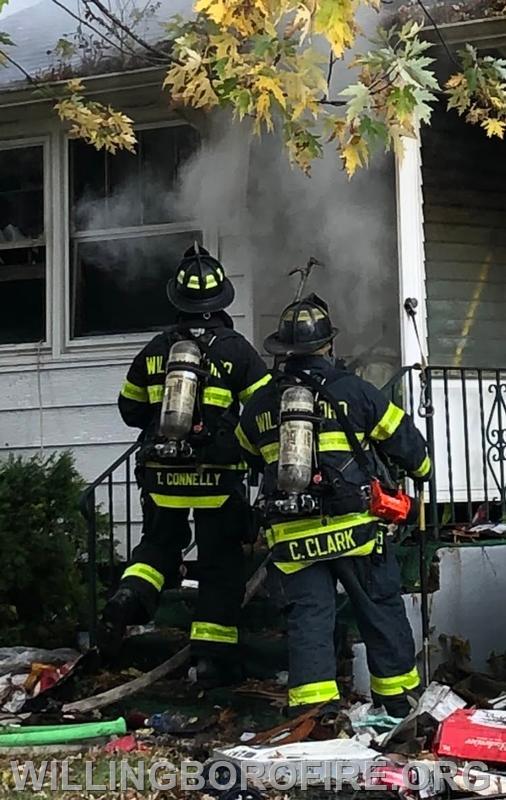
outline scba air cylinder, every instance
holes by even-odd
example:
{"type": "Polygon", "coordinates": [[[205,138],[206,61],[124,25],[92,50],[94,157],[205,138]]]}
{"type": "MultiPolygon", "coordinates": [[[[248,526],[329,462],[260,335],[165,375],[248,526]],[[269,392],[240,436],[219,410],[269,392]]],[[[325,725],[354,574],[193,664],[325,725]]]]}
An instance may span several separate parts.
{"type": "Polygon", "coordinates": [[[199,378],[198,371],[201,360],[201,352],[196,342],[184,340],[174,343],[170,350],[167,366],[160,421],[160,434],[170,440],[180,441],[186,437],[190,431],[192,425],[199,378]],[[171,364],[175,367],[171,370],[171,364]]]}
{"type": "Polygon", "coordinates": [[[280,443],[278,467],[278,489],[291,494],[303,492],[309,485],[312,475],[313,424],[310,418],[314,412],[314,400],[312,392],[308,388],[301,386],[295,386],[285,389],[281,398],[280,431],[280,443]]]}

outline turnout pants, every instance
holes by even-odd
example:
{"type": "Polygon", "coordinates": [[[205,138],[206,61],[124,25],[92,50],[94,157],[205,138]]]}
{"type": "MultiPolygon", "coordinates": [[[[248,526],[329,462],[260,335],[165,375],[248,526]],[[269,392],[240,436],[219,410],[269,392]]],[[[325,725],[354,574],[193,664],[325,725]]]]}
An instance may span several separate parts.
{"type": "MultiPolygon", "coordinates": [[[[198,555],[199,592],[196,613],[191,632],[192,650],[195,656],[232,657],[237,651],[239,614],[244,592],[244,570],[241,531],[244,525],[244,507],[231,497],[220,509],[194,509],[195,533],[198,555]]],[[[178,583],[183,550],[191,542],[191,531],[188,519],[190,510],[158,507],[146,493],[143,497],[143,511],[144,523],[142,540],[133,550],[130,563],[123,574],[121,585],[132,587],[146,613],[145,620],[152,618],[157,608],[161,591],[178,583]]]]}
{"type": "Polygon", "coordinates": [[[368,556],[353,556],[317,562],[298,572],[287,574],[280,573],[288,625],[289,665],[289,705],[293,707],[340,698],[336,679],[336,657],[334,639],[336,616],[336,581],[340,581],[349,596],[361,635],[366,647],[372,694],[375,704],[384,706],[393,715],[406,703],[405,692],[416,688],[420,682],[416,667],[414,642],[401,594],[399,566],[390,546],[381,555],[374,553],[368,556]]]}

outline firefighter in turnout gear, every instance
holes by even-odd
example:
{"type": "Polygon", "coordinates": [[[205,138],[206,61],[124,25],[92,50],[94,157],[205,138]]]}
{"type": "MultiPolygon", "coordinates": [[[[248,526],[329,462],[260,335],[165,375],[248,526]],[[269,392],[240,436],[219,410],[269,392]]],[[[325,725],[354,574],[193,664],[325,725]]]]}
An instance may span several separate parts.
{"type": "Polygon", "coordinates": [[[267,539],[284,599],[288,625],[290,713],[300,713],[313,704],[321,704],[333,711],[339,704],[334,637],[336,617],[336,581],[340,582],[348,594],[367,653],[373,699],[394,716],[403,716],[410,710],[407,695],[421,683],[415,664],[414,643],[401,595],[399,569],[389,541],[389,520],[384,505],[398,521],[410,503],[408,496],[391,490],[389,495],[374,475],[388,476],[381,457],[385,456],[415,479],[426,480],[432,468],[425,441],[411,418],[368,382],[338,366],[331,355],[336,329],[332,327],[326,304],[313,294],[285,308],[277,332],[265,339],[264,348],[284,363],[284,372],[274,371],[273,381],[256,393],[244,408],[236,433],[247,461],[264,475],[263,496],[260,505],[264,514],[267,539]],[[379,492],[380,501],[370,497],[379,492]]]}
{"type": "Polygon", "coordinates": [[[231,318],[222,310],[233,302],[234,290],[220,263],[198,244],[186,252],[167,288],[169,300],[180,311],[177,324],[154,337],[133,360],[119,397],[119,409],[125,424],[142,429],[137,471],[143,510],[143,534],[122,577],[119,588],[105,608],[99,628],[99,648],[108,657],[118,651],[126,626],[153,618],[162,589],[178,583],[183,551],[190,543],[189,511],[193,509],[198,557],[199,591],[198,604],[191,632],[193,660],[201,683],[227,682],[237,670],[238,623],[244,587],[242,542],[251,516],[244,485],[246,469],[234,432],[239,416],[239,403],[244,403],[271,378],[261,357],[239,332],[234,331],[231,318]]]}

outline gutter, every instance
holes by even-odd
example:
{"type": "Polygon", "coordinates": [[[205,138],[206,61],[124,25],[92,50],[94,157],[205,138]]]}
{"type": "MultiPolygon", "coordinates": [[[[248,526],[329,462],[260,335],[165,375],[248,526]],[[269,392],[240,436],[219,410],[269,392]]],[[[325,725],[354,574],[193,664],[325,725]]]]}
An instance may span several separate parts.
{"type": "MultiPolygon", "coordinates": [[[[476,46],[481,49],[494,49],[506,47],[506,16],[501,17],[493,17],[449,23],[438,24],[437,27],[442,36],[449,46],[465,44],[467,42],[476,46]]],[[[441,47],[441,44],[434,26],[426,26],[421,32],[421,36],[435,45],[441,47]]]]}
{"type": "MultiPolygon", "coordinates": [[[[167,68],[148,67],[127,71],[115,72],[88,76],[72,76],[82,79],[86,89],[86,94],[101,95],[113,90],[117,92],[155,87],[161,90],[161,84],[167,68]]],[[[61,88],[65,87],[71,77],[63,80],[50,82],[41,82],[36,85],[26,83],[21,89],[18,85],[4,88],[0,87],[0,108],[7,108],[19,106],[52,103],[54,99],[39,95],[38,91],[39,87],[57,92],[61,88]]]]}

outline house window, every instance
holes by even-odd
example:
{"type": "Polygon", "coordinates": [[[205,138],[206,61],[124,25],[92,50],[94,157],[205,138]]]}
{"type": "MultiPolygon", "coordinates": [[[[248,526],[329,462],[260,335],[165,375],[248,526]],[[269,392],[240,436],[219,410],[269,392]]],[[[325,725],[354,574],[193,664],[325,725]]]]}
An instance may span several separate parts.
{"type": "Polygon", "coordinates": [[[70,141],[71,197],[71,259],[70,304],[71,338],[142,332],[166,326],[174,321],[175,315],[166,298],[165,285],[184,252],[193,242],[202,240],[202,234],[178,207],[176,192],[181,166],[199,147],[198,133],[189,125],[175,125],[138,131],[138,145],[136,154],[121,152],[111,156],[79,141],[70,141]]]}
{"type": "Polygon", "coordinates": [[[10,147],[0,151],[0,345],[38,342],[46,339],[46,253],[44,233],[44,149],[41,145],[10,147]]]}

